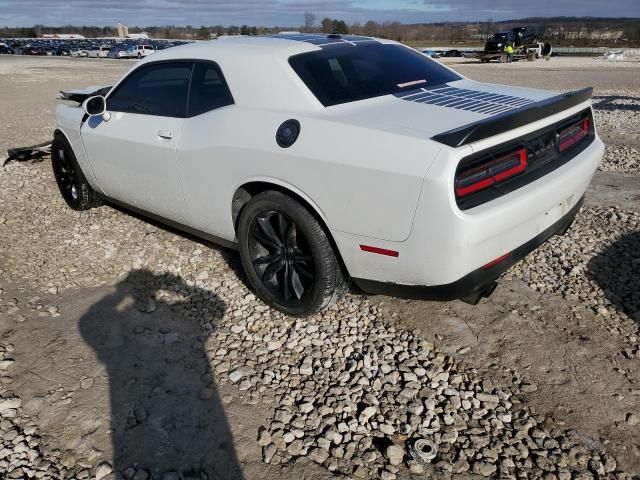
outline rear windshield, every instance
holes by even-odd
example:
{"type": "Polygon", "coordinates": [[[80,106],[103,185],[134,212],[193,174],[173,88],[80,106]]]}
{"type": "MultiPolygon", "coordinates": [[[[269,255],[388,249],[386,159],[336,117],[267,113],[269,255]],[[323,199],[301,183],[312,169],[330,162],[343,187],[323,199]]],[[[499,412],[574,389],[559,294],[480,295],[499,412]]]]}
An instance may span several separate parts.
{"type": "Polygon", "coordinates": [[[445,68],[438,63],[413,50],[399,45],[372,43],[354,45],[350,44],[335,46],[318,51],[297,55],[290,58],[289,63],[297,74],[318,99],[326,107],[410,90],[423,87],[430,87],[462,79],[458,75],[445,68]]]}

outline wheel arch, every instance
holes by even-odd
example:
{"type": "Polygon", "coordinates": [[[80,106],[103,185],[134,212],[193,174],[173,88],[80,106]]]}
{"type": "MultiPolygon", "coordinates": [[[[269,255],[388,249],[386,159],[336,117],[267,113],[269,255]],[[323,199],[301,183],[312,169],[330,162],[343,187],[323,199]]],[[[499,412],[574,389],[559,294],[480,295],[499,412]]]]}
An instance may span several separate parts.
{"type": "Polygon", "coordinates": [[[234,229],[237,235],[238,223],[242,210],[253,197],[265,191],[277,191],[286,195],[297,201],[302,205],[313,215],[323,228],[333,248],[337,258],[344,273],[348,276],[348,270],[344,262],[340,251],[328,226],[325,215],[316,203],[298,189],[290,185],[275,182],[271,180],[257,180],[247,182],[240,186],[236,189],[232,198],[231,208],[231,212],[234,229]]]}
{"type": "Polygon", "coordinates": [[[65,125],[59,125],[54,129],[53,136],[53,140],[60,138],[64,139],[72,150],[80,169],[88,182],[94,190],[100,194],[104,193],[96,177],[92,167],[87,157],[80,137],[79,130],[77,132],[71,128],[68,128],[68,134],[65,130],[65,125]]]}
{"type": "Polygon", "coordinates": [[[65,133],[64,131],[59,128],[56,128],[53,133],[53,137],[54,139],[57,137],[64,137],[70,144],[70,141],[68,137],[65,133]]]}

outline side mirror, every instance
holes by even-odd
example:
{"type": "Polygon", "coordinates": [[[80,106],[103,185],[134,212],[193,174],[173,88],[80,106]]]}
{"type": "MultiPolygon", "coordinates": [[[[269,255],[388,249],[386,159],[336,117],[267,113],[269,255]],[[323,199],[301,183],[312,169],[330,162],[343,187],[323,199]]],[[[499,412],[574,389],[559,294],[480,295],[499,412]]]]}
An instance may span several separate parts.
{"type": "Polygon", "coordinates": [[[104,96],[98,95],[97,96],[89,97],[83,102],[82,107],[86,114],[90,116],[97,116],[102,115],[106,113],[106,100],[104,96]]]}

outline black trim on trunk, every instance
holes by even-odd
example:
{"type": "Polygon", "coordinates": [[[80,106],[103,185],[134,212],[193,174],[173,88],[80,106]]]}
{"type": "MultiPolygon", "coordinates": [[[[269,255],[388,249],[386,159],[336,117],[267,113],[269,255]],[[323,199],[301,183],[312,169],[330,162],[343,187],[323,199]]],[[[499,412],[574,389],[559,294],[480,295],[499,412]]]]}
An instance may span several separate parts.
{"type": "Polygon", "coordinates": [[[572,160],[590,146],[595,139],[595,129],[591,109],[586,109],[574,116],[506,143],[473,154],[462,159],[457,167],[456,178],[464,171],[518,149],[523,148],[527,150],[527,157],[528,165],[525,171],[513,177],[467,196],[456,198],[456,203],[461,210],[466,210],[491,201],[533,182],[555,170],[572,160]],[[560,131],[584,119],[589,119],[589,132],[580,142],[563,152],[559,152],[558,137],[560,131]]]}
{"type": "Polygon", "coordinates": [[[566,215],[538,235],[519,247],[512,251],[510,257],[494,266],[486,269],[482,267],[472,272],[451,284],[432,286],[419,286],[380,282],[372,280],[353,278],[353,282],[363,291],[370,294],[391,296],[410,299],[447,301],[457,299],[478,299],[486,292],[490,290],[494,282],[506,271],[556,234],[564,234],[573,222],[583,203],[584,196],[566,215]]]}
{"type": "Polygon", "coordinates": [[[455,148],[509,131],[545,118],[571,108],[591,98],[594,89],[590,87],[584,89],[559,95],[548,99],[533,103],[521,108],[469,124],[434,136],[432,140],[455,148]]]}

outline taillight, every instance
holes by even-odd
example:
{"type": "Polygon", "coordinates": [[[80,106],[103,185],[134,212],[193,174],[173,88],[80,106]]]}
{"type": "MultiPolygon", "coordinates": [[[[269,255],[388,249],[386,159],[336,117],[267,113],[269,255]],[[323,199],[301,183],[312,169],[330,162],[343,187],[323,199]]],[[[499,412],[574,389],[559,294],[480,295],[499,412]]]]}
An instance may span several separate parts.
{"type": "Polygon", "coordinates": [[[564,152],[578,143],[587,136],[589,132],[590,122],[589,118],[587,117],[572,125],[562,130],[558,134],[558,146],[559,152],[564,152]]]}
{"type": "Polygon", "coordinates": [[[493,185],[508,179],[524,171],[527,167],[527,150],[522,148],[493,160],[488,161],[466,171],[462,171],[456,178],[455,185],[455,193],[457,197],[463,197],[487,188],[493,185]]]}

